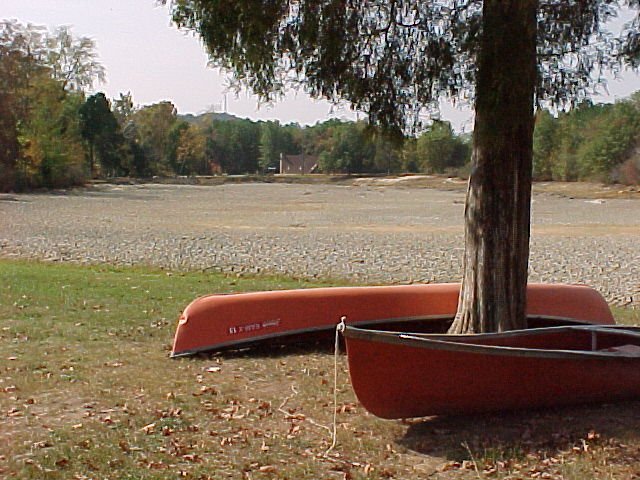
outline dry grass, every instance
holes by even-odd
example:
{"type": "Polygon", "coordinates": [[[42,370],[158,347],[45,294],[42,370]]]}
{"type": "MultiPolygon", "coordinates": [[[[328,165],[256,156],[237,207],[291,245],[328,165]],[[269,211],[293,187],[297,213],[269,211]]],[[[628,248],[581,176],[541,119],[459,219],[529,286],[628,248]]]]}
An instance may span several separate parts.
{"type": "MultiPolygon", "coordinates": [[[[327,456],[333,413],[333,357],[331,345],[275,347],[173,361],[166,357],[179,310],[197,295],[214,291],[235,291],[312,286],[275,278],[239,278],[208,274],[181,274],[145,269],[123,269],[2,262],[0,266],[0,423],[0,478],[45,479],[277,478],[281,479],[436,478],[504,478],[627,479],[640,476],[640,421],[637,415],[638,402],[468,417],[437,417],[407,421],[384,421],[371,416],[358,405],[350,387],[344,357],[339,358],[338,405],[338,446],[327,456]]],[[[620,310],[616,313],[628,323],[640,323],[640,312],[620,310]]]]}

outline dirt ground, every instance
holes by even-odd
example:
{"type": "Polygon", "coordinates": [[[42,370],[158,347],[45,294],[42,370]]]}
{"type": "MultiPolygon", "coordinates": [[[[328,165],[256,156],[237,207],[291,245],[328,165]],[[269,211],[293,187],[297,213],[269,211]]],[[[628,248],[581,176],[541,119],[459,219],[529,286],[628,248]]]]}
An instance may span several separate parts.
{"type": "MultiPolygon", "coordinates": [[[[365,284],[457,281],[461,276],[464,193],[464,180],[427,176],[388,178],[293,179],[295,183],[238,182],[213,185],[139,184],[99,184],[76,190],[2,196],[0,200],[0,257],[37,259],[83,263],[150,264],[176,269],[213,269],[235,274],[272,273],[307,278],[338,278],[365,284]]],[[[614,305],[640,305],[640,275],[636,266],[640,263],[640,202],[634,188],[553,183],[534,187],[530,273],[530,281],[578,283],[593,285],[614,305]]]]}

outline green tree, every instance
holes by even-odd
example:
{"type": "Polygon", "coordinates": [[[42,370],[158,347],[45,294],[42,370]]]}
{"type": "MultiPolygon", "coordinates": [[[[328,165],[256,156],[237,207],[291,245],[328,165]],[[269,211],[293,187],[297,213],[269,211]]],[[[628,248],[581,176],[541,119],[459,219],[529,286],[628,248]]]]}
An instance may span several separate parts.
{"type": "Polygon", "coordinates": [[[95,175],[95,163],[96,155],[103,170],[113,175],[118,174],[122,170],[120,162],[124,139],[121,134],[118,122],[111,109],[110,102],[103,93],[99,92],[89,97],[79,109],[81,133],[89,145],[89,158],[90,172],[95,175]]]}
{"type": "Polygon", "coordinates": [[[120,154],[120,166],[124,174],[135,176],[144,176],[151,175],[149,164],[149,154],[148,149],[142,146],[137,126],[135,122],[135,114],[138,110],[133,101],[132,94],[129,92],[125,94],[120,93],[119,97],[112,100],[112,112],[118,123],[118,126],[123,138],[123,144],[120,154]]]}
{"type": "Polygon", "coordinates": [[[44,28],[31,25],[23,25],[16,21],[1,21],[0,26],[0,108],[3,114],[0,123],[0,188],[4,189],[46,186],[64,186],[81,182],[84,176],[82,165],[78,160],[83,149],[78,124],[78,109],[83,100],[81,89],[102,78],[104,70],[95,59],[94,43],[85,39],[76,40],[67,27],[51,34],[44,28]],[[74,62],[66,62],[71,56],[74,62]]]}
{"type": "Polygon", "coordinates": [[[213,120],[207,130],[207,141],[205,151],[205,155],[225,173],[232,174],[239,174],[254,173],[259,170],[259,151],[260,126],[248,120],[241,120],[227,121],[213,120]]]}
{"type": "Polygon", "coordinates": [[[176,149],[176,173],[180,175],[185,175],[195,174],[206,175],[211,174],[211,167],[205,155],[206,139],[204,129],[197,125],[187,125],[179,129],[179,134],[178,145],[176,149]]]}
{"type": "Polygon", "coordinates": [[[409,137],[404,141],[401,157],[400,167],[401,171],[414,173],[419,171],[419,160],[417,152],[417,139],[414,137],[409,137]]]}
{"type": "Polygon", "coordinates": [[[556,161],[556,152],[559,135],[558,131],[559,123],[548,110],[542,110],[537,113],[534,136],[534,141],[533,178],[536,180],[544,180],[548,181],[553,179],[553,166],[556,161]]]}
{"type": "Polygon", "coordinates": [[[187,164],[183,163],[184,157],[184,151],[182,160],[178,158],[178,150],[181,144],[184,132],[189,131],[190,124],[182,120],[177,120],[173,124],[168,134],[167,157],[167,163],[169,168],[172,173],[182,175],[189,172],[184,171],[187,164]]]}
{"type": "Polygon", "coordinates": [[[23,119],[19,129],[19,140],[22,152],[18,162],[18,170],[21,184],[28,188],[44,187],[55,188],[80,184],[85,180],[84,157],[84,149],[77,112],[82,102],[82,96],[76,93],[66,95],[60,100],[60,83],[45,75],[33,79],[31,87],[24,93],[32,106],[27,117],[23,119]]]}
{"type": "Polygon", "coordinates": [[[406,139],[400,139],[403,141],[396,141],[399,139],[390,138],[386,136],[378,129],[370,128],[372,139],[374,146],[374,154],[370,171],[373,173],[385,173],[390,174],[401,170],[402,154],[402,146],[406,139]]]}
{"type": "Polygon", "coordinates": [[[26,94],[29,88],[32,78],[43,73],[44,69],[37,61],[30,49],[31,37],[42,38],[42,33],[41,29],[28,28],[15,21],[1,21],[0,26],[0,191],[7,191],[19,188],[24,181],[18,167],[21,163],[22,148],[19,141],[19,126],[23,124],[28,115],[30,106],[26,94]]]}
{"type": "Polygon", "coordinates": [[[52,79],[56,80],[62,89],[82,91],[91,86],[97,81],[105,81],[105,69],[97,59],[95,42],[87,37],[74,37],[69,26],[58,27],[54,32],[47,31],[45,27],[30,25],[24,25],[14,20],[10,21],[4,21],[0,22],[2,42],[15,52],[20,52],[24,59],[29,61],[24,62],[23,69],[27,77],[38,73],[44,69],[52,79]]]}
{"type": "MultiPolygon", "coordinates": [[[[18,134],[16,120],[13,111],[13,103],[14,99],[9,95],[0,90],[0,191],[8,191],[15,188],[16,174],[16,160],[19,154],[18,134]]],[[[2,73],[0,70],[0,77],[2,73]]]]}
{"type": "Polygon", "coordinates": [[[47,67],[43,60],[46,55],[46,28],[30,25],[24,25],[14,20],[8,21],[4,20],[0,22],[0,42],[3,54],[0,60],[4,66],[4,73],[12,75],[4,78],[3,84],[7,85],[9,78],[14,89],[24,88],[28,86],[30,79],[47,71],[47,67]]]}
{"type": "Polygon", "coordinates": [[[136,144],[140,150],[144,151],[147,158],[145,170],[147,174],[162,175],[172,174],[174,170],[172,161],[175,157],[176,142],[171,140],[171,132],[177,121],[177,110],[171,102],[165,101],[144,107],[133,113],[133,121],[135,125],[135,130],[130,126],[130,135],[135,133],[136,144]]]}
{"type": "Polygon", "coordinates": [[[300,129],[299,125],[293,124],[283,126],[278,122],[269,121],[267,122],[260,122],[259,157],[259,167],[262,172],[275,171],[279,168],[280,154],[292,154],[301,153],[300,142],[295,140],[300,138],[300,129]]]}
{"type": "Polygon", "coordinates": [[[330,146],[325,145],[325,150],[320,156],[319,162],[321,170],[326,172],[351,174],[358,173],[371,172],[375,155],[375,146],[364,122],[347,122],[335,126],[332,130],[331,142],[330,146]]]}
{"type": "Polygon", "coordinates": [[[618,166],[628,159],[640,141],[640,110],[630,101],[621,101],[601,109],[597,118],[595,118],[590,126],[592,130],[592,135],[585,135],[584,140],[577,153],[578,174],[579,178],[609,182],[613,180],[614,171],[618,166]]]}
{"type": "MultiPolygon", "coordinates": [[[[257,2],[253,1],[179,0],[173,3],[173,20],[180,26],[194,30],[201,36],[215,64],[229,68],[252,89],[267,96],[281,88],[287,78],[297,75],[312,95],[345,99],[358,109],[368,110],[370,121],[396,132],[408,125],[416,125],[421,108],[438,100],[442,94],[460,97],[473,95],[475,111],[472,166],[465,212],[465,243],[463,287],[453,332],[501,330],[524,327],[529,244],[534,108],[536,102],[562,103],[580,97],[593,79],[592,71],[630,57],[634,66],[640,65],[640,20],[628,26],[618,44],[611,42],[603,26],[617,11],[618,2],[611,0],[560,1],[552,0],[443,0],[437,1],[383,0],[379,2],[315,0],[257,2]]],[[[623,2],[637,15],[640,8],[637,0],[623,2]]]]}
{"type": "Polygon", "coordinates": [[[271,166],[271,168],[276,167],[279,163],[280,155],[285,153],[282,148],[280,140],[280,132],[281,128],[278,122],[269,122],[260,123],[260,138],[259,149],[260,153],[259,158],[259,167],[262,172],[267,172],[271,166]]]}
{"type": "Polygon", "coordinates": [[[416,148],[420,164],[420,170],[426,173],[444,173],[445,171],[461,167],[468,161],[470,152],[468,146],[460,139],[455,134],[449,122],[439,121],[435,121],[418,139],[416,148]]]}
{"type": "Polygon", "coordinates": [[[97,59],[95,42],[87,37],[76,38],[71,33],[69,26],[61,26],[51,34],[47,35],[45,43],[46,50],[43,62],[50,70],[52,78],[58,81],[64,90],[84,90],[92,86],[96,80],[104,82],[105,76],[104,68],[97,59]]]}
{"type": "Polygon", "coordinates": [[[584,148],[585,142],[585,135],[590,137],[594,134],[593,129],[599,115],[599,110],[603,107],[594,105],[591,101],[587,100],[582,102],[568,112],[564,113],[560,115],[560,127],[559,131],[560,137],[559,149],[556,162],[553,169],[555,179],[567,181],[577,181],[580,177],[580,169],[579,162],[580,150],[584,148]]]}
{"type": "Polygon", "coordinates": [[[132,123],[134,114],[136,110],[131,93],[129,92],[126,94],[120,93],[119,98],[113,100],[112,105],[112,111],[120,126],[123,131],[125,130],[128,124],[132,123]]]}
{"type": "Polygon", "coordinates": [[[640,138],[640,108],[630,99],[610,104],[593,104],[587,101],[581,103],[569,111],[561,113],[556,119],[549,112],[543,111],[538,114],[534,142],[534,175],[536,179],[609,181],[613,180],[620,166],[633,154],[640,138]]]}
{"type": "Polygon", "coordinates": [[[299,146],[299,153],[303,153],[311,155],[319,155],[330,150],[333,146],[334,141],[333,137],[344,122],[338,119],[331,119],[326,121],[317,123],[313,126],[301,130],[299,137],[296,142],[299,146]]]}
{"type": "Polygon", "coordinates": [[[5,29],[0,29],[0,69],[0,191],[8,191],[15,188],[16,162],[19,154],[18,131],[18,118],[17,111],[19,100],[17,93],[21,79],[20,68],[23,58],[21,54],[11,49],[7,38],[5,29]]]}

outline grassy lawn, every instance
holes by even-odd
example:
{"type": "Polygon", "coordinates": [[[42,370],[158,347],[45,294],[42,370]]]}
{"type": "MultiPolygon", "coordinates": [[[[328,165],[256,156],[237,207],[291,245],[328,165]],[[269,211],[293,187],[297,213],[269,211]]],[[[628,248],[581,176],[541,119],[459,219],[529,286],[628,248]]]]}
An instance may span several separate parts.
{"type": "MultiPolygon", "coordinates": [[[[187,359],[167,358],[178,313],[196,296],[208,293],[322,286],[278,278],[239,278],[207,273],[178,273],[138,268],[88,267],[2,261],[0,271],[0,478],[46,479],[277,478],[285,479],[430,478],[509,478],[626,479],[640,476],[640,401],[542,411],[460,417],[437,417],[404,421],[384,421],[371,416],[358,405],[350,387],[344,357],[339,358],[338,405],[338,447],[327,456],[333,413],[333,355],[330,346],[272,348],[187,359]]],[[[619,322],[640,324],[639,311],[615,310],[619,322]]]]}

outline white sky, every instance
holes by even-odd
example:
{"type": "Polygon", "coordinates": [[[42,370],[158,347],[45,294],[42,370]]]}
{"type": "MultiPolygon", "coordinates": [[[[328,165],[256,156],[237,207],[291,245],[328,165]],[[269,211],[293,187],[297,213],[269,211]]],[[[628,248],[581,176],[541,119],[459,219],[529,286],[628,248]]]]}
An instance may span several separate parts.
{"type": "MultiPolygon", "coordinates": [[[[172,27],[167,7],[157,6],[154,0],[0,0],[0,19],[16,19],[20,22],[46,26],[51,29],[61,25],[71,25],[74,36],[88,36],[96,42],[99,59],[106,69],[107,79],[105,84],[96,85],[95,91],[104,91],[111,99],[122,93],[131,92],[135,104],[146,105],[165,100],[172,101],[180,113],[199,113],[212,110],[221,111],[227,78],[225,74],[206,66],[207,56],[199,40],[172,27]]],[[[313,100],[303,93],[292,92],[272,106],[258,106],[257,98],[244,91],[238,97],[233,93],[227,93],[227,111],[232,114],[257,120],[278,120],[282,123],[297,122],[304,125],[334,117],[354,120],[355,114],[347,107],[336,108],[326,101],[313,100]]],[[[621,80],[610,80],[607,94],[593,99],[603,103],[625,97],[640,88],[640,82],[635,74],[625,74],[621,80]]],[[[470,131],[472,127],[471,112],[467,109],[457,109],[449,105],[442,105],[442,118],[451,121],[456,129],[470,131]]]]}

